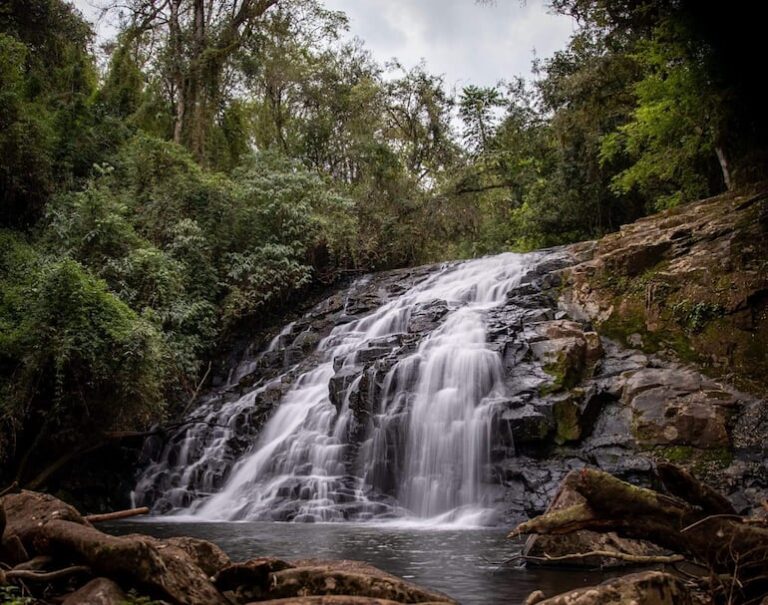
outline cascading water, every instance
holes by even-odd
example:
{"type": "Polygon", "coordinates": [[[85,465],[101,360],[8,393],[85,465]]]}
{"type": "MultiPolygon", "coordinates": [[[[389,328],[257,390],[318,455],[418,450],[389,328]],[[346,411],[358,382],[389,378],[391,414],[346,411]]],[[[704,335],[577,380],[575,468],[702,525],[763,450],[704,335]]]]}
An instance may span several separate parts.
{"type": "MultiPolygon", "coordinates": [[[[144,471],[135,491],[136,502],[163,502],[162,510],[209,520],[264,520],[327,521],[406,517],[444,521],[475,520],[490,508],[484,475],[489,460],[495,405],[505,394],[501,354],[490,346],[487,335],[489,313],[507,300],[507,295],[538,257],[533,255],[504,254],[442,267],[360,318],[342,312],[328,336],[320,341],[312,359],[284,368],[284,374],[251,388],[235,400],[220,406],[208,399],[193,415],[202,421],[178,434],[144,471]],[[249,411],[258,407],[263,396],[290,375],[296,376],[251,445],[241,443],[254,437],[247,429],[249,411]]],[[[269,355],[291,340],[308,339],[291,324],[268,346],[269,355]]],[[[230,380],[233,384],[258,368],[258,358],[235,370],[230,380]]]]}

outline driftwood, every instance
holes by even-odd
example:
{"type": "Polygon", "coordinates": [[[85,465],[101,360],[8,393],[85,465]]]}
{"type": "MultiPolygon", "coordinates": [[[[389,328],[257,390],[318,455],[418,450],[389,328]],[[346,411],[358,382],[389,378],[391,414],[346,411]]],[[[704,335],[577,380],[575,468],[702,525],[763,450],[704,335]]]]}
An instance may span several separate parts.
{"type": "Polygon", "coordinates": [[[681,555],[636,555],[617,551],[605,550],[593,550],[581,553],[576,553],[554,556],[545,554],[542,556],[537,556],[522,554],[516,555],[504,563],[515,561],[552,562],[570,562],[577,560],[596,558],[610,558],[619,560],[634,564],[642,565],[661,564],[671,564],[685,561],[685,557],[681,555]]]}
{"type": "Polygon", "coordinates": [[[143,515],[149,514],[150,510],[148,507],[141,507],[137,508],[127,509],[108,513],[87,515],[85,518],[89,523],[97,523],[123,519],[143,515]]]}
{"type": "Polygon", "coordinates": [[[731,597],[733,603],[747,603],[768,592],[768,529],[749,523],[734,513],[727,501],[712,490],[696,481],[691,475],[668,464],[659,468],[660,479],[671,493],[666,494],[628,484],[604,472],[592,469],[573,471],[564,479],[569,487],[584,497],[585,503],[542,515],[519,525],[509,536],[514,537],[524,534],[540,534],[557,535],[585,529],[600,532],[614,531],[624,537],[648,540],[707,566],[720,585],[718,589],[731,597]]]}

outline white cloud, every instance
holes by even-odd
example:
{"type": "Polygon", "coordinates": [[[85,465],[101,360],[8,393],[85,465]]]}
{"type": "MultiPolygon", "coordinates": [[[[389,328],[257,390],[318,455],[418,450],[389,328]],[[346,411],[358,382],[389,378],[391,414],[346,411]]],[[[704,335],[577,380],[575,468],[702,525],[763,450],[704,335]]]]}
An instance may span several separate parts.
{"type": "Polygon", "coordinates": [[[350,18],[350,34],[363,39],[376,58],[383,61],[396,56],[407,66],[413,66],[424,58],[430,71],[446,75],[446,84],[462,86],[467,84],[490,85],[517,75],[529,76],[533,56],[545,57],[564,47],[573,30],[571,18],[550,14],[543,0],[500,0],[488,5],[479,5],[473,0],[326,0],[327,7],[345,12],[350,18]]]}

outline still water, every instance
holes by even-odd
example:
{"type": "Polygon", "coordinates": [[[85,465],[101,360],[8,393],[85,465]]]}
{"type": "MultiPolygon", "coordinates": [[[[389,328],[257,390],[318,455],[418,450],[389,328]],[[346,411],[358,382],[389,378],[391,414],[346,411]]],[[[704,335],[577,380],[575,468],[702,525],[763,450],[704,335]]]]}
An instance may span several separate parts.
{"type": "Polygon", "coordinates": [[[503,564],[520,546],[506,539],[504,529],[433,529],[418,527],[363,524],[303,524],[262,522],[234,523],[165,522],[156,519],[151,521],[112,523],[107,530],[113,533],[147,533],[158,537],[191,536],[216,542],[233,560],[244,560],[260,556],[274,556],[282,558],[324,558],[361,560],[416,583],[447,593],[464,605],[517,605],[523,602],[530,592],[540,589],[548,596],[574,588],[595,584],[605,579],[605,575],[597,572],[571,572],[525,569],[503,564]]]}

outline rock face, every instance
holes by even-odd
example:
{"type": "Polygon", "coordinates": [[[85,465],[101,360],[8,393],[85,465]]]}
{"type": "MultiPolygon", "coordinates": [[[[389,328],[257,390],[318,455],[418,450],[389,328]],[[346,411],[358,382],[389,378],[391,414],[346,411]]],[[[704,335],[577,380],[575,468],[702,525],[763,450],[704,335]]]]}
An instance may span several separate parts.
{"type": "Polygon", "coordinates": [[[648,368],[635,373],[627,379],[622,395],[622,402],[631,408],[633,416],[633,433],[640,446],[671,445],[681,445],[702,448],[727,448],[730,444],[728,427],[729,419],[740,403],[738,396],[725,390],[716,383],[691,370],[652,369],[648,368]]]}
{"type": "Polygon", "coordinates": [[[624,344],[654,352],[661,351],[685,361],[697,362],[715,375],[726,377],[738,387],[763,395],[768,393],[765,377],[768,373],[768,191],[725,195],[682,206],[635,222],[596,242],[579,245],[575,248],[587,259],[566,271],[567,287],[562,290],[562,302],[572,315],[593,321],[600,331],[624,344]]]}

